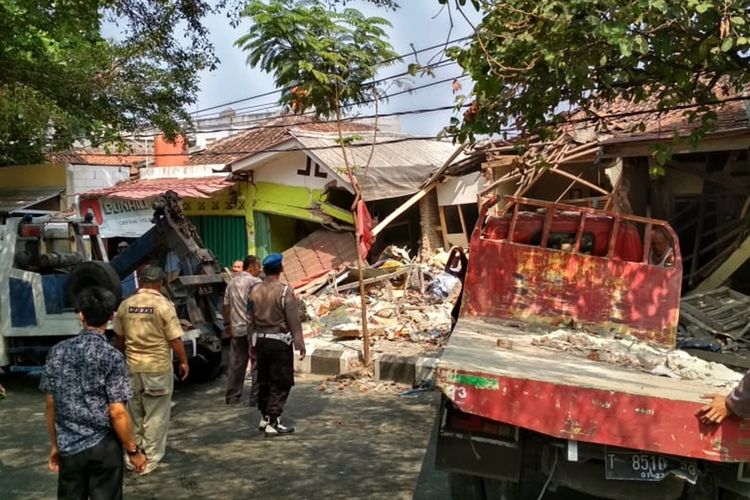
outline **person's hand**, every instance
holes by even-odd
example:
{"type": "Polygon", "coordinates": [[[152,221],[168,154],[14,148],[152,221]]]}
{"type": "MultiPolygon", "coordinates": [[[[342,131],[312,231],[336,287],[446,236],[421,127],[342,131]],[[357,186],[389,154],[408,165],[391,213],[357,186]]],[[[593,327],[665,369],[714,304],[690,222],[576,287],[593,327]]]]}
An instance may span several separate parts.
{"type": "Polygon", "coordinates": [[[704,406],[696,412],[696,416],[705,424],[720,424],[731,412],[726,402],[726,396],[718,394],[707,394],[700,397],[704,399],[711,399],[710,403],[704,406]]]}
{"type": "Polygon", "coordinates": [[[186,380],[189,374],[189,364],[186,362],[181,362],[179,366],[180,376],[180,380],[185,381],[186,380]]]}
{"type": "Polygon", "coordinates": [[[254,363],[257,359],[257,353],[256,348],[251,346],[249,349],[249,356],[250,360],[254,363]]]}
{"type": "Polygon", "coordinates": [[[49,456],[48,461],[48,466],[50,471],[55,473],[59,471],[59,454],[57,446],[52,446],[49,456]]]}
{"type": "Polygon", "coordinates": [[[139,452],[134,455],[127,455],[130,462],[134,467],[135,472],[139,473],[146,469],[147,461],[147,456],[143,453],[139,452]]]}
{"type": "Polygon", "coordinates": [[[306,355],[306,350],[307,349],[303,348],[299,350],[300,355],[299,360],[301,361],[305,359],[306,355]]]}

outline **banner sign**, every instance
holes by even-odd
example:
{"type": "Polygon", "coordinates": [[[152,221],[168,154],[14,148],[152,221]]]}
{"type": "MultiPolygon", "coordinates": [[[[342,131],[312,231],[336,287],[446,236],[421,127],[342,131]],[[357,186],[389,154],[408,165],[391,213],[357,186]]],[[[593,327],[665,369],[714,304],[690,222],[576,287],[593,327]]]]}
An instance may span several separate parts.
{"type": "Polygon", "coordinates": [[[116,237],[139,237],[153,227],[151,220],[153,216],[152,199],[140,200],[131,200],[103,197],[98,199],[83,199],[79,201],[80,212],[83,217],[90,212],[94,214],[95,221],[100,227],[100,233],[103,238],[116,237]]]}

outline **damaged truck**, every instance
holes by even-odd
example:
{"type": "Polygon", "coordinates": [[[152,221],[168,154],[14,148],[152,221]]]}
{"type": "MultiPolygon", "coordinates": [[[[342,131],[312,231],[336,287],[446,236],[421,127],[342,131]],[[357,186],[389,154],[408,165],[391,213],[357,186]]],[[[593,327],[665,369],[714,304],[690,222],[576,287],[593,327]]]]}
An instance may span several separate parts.
{"type": "Polygon", "coordinates": [[[748,423],[732,415],[719,425],[705,425],[695,416],[705,403],[702,394],[727,393],[742,375],[716,364],[709,364],[675,349],[683,266],[677,236],[667,222],[599,210],[507,196],[501,210],[495,198],[484,205],[470,241],[470,253],[459,318],[437,367],[437,384],[443,396],[438,418],[436,467],[450,472],[454,499],[504,499],[529,498],[528,486],[535,488],[534,495],[559,486],[609,499],[750,499],[750,433],[748,423]],[[668,263],[654,258],[652,241],[666,237],[670,240],[672,256],[668,263]]]}
{"type": "Polygon", "coordinates": [[[140,267],[148,263],[162,264],[170,257],[184,263],[182,273],[163,287],[166,295],[174,304],[184,331],[183,340],[191,365],[191,379],[214,379],[221,369],[221,336],[223,329],[221,310],[222,296],[227,280],[212,252],[204,246],[194,227],[184,215],[179,197],[174,192],[168,192],[154,201],[154,226],[110,261],[97,225],[90,218],[74,221],[49,216],[33,217],[29,214],[22,217],[8,216],[0,226],[0,368],[7,372],[32,372],[41,370],[49,348],[58,342],[79,332],[81,325],[75,312],[74,297],[83,288],[93,285],[103,286],[113,292],[119,302],[123,298],[122,281],[133,279],[140,267]]]}

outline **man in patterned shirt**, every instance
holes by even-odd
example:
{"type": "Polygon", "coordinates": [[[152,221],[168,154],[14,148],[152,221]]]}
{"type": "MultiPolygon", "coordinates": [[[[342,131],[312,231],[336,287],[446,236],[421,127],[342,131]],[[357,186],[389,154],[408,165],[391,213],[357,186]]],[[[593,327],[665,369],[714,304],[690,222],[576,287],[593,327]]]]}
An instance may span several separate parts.
{"type": "MultiPolygon", "coordinates": [[[[246,371],[250,355],[250,344],[248,340],[248,302],[250,291],[257,285],[261,283],[260,275],[260,263],[256,256],[248,255],[242,263],[242,272],[236,275],[228,285],[225,291],[223,304],[224,326],[225,331],[231,335],[229,362],[225,400],[226,404],[238,404],[241,399],[246,371]]],[[[254,407],[257,403],[258,388],[257,381],[257,367],[253,359],[251,371],[252,383],[250,398],[250,406],[254,407]]]]}
{"type": "Polygon", "coordinates": [[[133,441],[131,424],[125,405],[132,395],[129,375],[123,355],[108,343],[104,334],[107,324],[112,318],[116,303],[114,295],[102,287],[90,287],[81,292],[76,300],[83,329],[79,335],[55,345],[49,352],[39,388],[47,394],[46,401],[47,426],[51,441],[51,449],[48,462],[50,470],[58,473],[58,499],[122,499],[123,447],[131,464],[138,472],[146,467],[146,457],[133,441]]]}

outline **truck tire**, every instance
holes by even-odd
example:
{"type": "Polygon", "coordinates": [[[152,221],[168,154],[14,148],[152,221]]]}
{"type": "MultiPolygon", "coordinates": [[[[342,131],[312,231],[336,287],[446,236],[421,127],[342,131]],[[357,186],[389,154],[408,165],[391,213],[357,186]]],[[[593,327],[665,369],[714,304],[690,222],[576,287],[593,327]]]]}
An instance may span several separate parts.
{"type": "Polygon", "coordinates": [[[457,473],[451,473],[449,478],[450,484],[451,498],[455,500],[521,500],[520,484],[508,481],[481,477],[457,473]]]}
{"type": "Polygon", "coordinates": [[[120,279],[117,273],[109,263],[98,261],[88,261],[75,266],[69,275],[66,287],[66,298],[69,304],[74,305],[76,296],[85,288],[91,286],[101,286],[108,290],[114,294],[118,305],[122,299],[122,289],[120,279]]]}
{"type": "Polygon", "coordinates": [[[196,356],[192,357],[189,361],[190,371],[189,380],[195,382],[209,382],[217,378],[220,373],[222,368],[221,359],[221,352],[217,353],[211,351],[198,345],[198,352],[196,356]]]}

